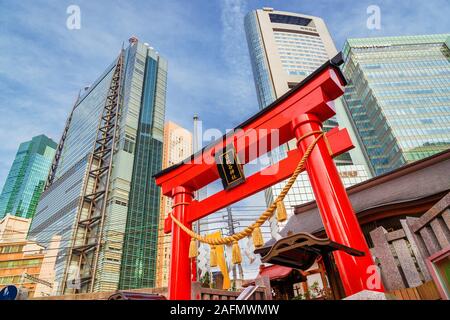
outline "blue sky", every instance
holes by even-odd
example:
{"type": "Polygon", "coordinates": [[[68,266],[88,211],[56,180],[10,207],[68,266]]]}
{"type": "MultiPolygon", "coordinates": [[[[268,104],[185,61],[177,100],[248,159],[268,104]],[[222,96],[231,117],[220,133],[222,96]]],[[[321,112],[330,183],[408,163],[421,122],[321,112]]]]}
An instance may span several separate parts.
{"type": "Polygon", "coordinates": [[[243,17],[250,10],[267,6],[282,10],[298,12],[319,16],[325,20],[338,49],[342,48],[345,38],[352,37],[441,33],[450,32],[450,4],[449,0],[407,1],[345,1],[333,0],[295,1],[279,0],[275,1],[203,0],[175,1],[114,1],[110,0],[82,1],[0,0],[0,188],[4,182],[19,143],[43,133],[58,141],[71,106],[80,88],[93,82],[118,53],[122,43],[132,35],[156,48],[169,62],[167,106],[166,117],[190,129],[193,114],[198,113],[204,122],[204,128],[218,128],[222,130],[233,127],[257,111],[257,104],[243,27],[243,17]],[[73,3],[81,8],[81,30],[66,29],[67,7],[73,3]],[[381,30],[366,29],[367,7],[374,4],[381,8],[381,30]]]}

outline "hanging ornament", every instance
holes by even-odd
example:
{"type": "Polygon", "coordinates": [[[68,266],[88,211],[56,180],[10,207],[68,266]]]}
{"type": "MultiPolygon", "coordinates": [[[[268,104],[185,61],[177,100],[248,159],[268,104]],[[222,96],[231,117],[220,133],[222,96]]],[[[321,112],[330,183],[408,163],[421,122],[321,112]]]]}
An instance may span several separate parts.
{"type": "Polygon", "coordinates": [[[275,215],[269,219],[269,223],[271,238],[277,240],[278,240],[279,232],[279,227],[277,219],[275,215]]]}
{"type": "Polygon", "coordinates": [[[279,200],[281,201],[277,201],[277,209],[276,207],[277,213],[277,218],[278,222],[283,222],[287,220],[287,214],[286,209],[284,205],[283,201],[279,200]]]}
{"type": "Polygon", "coordinates": [[[226,262],[228,270],[231,270],[232,266],[232,245],[230,244],[224,245],[225,249],[226,262]]]}
{"type": "Polygon", "coordinates": [[[209,267],[208,266],[208,253],[207,246],[203,245],[200,245],[199,250],[199,254],[197,258],[197,267],[198,267],[200,271],[200,275],[199,278],[202,279],[208,271],[209,267]]]}
{"type": "Polygon", "coordinates": [[[210,267],[217,267],[217,260],[216,247],[215,245],[211,245],[210,256],[210,267]]]}
{"type": "Polygon", "coordinates": [[[234,241],[233,243],[232,252],[232,263],[235,264],[239,264],[242,262],[242,258],[238,241],[234,241]]]}
{"type": "Polygon", "coordinates": [[[259,248],[259,247],[263,246],[264,243],[262,233],[260,227],[257,227],[253,230],[252,235],[253,243],[255,247],[255,248],[259,248]]]}
{"type": "Polygon", "coordinates": [[[256,259],[255,255],[253,254],[254,248],[253,242],[251,238],[252,237],[247,237],[247,243],[246,247],[244,251],[245,257],[246,255],[249,261],[249,264],[252,264],[256,259]]]}
{"type": "Polygon", "coordinates": [[[196,258],[198,255],[198,248],[197,241],[193,238],[191,238],[191,240],[189,250],[189,258],[196,258]]]}

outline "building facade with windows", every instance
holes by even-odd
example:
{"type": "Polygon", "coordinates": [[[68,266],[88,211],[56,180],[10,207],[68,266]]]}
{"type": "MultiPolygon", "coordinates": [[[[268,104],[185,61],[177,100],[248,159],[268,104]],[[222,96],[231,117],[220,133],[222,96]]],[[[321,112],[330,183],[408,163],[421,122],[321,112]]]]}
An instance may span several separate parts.
{"type": "MultiPolygon", "coordinates": [[[[192,154],[193,142],[193,137],[191,132],[173,122],[170,121],[165,124],[164,131],[163,157],[162,168],[164,169],[181,162],[187,158],[192,154]]],[[[171,245],[171,234],[164,234],[164,222],[168,215],[172,210],[172,198],[161,195],[160,206],[160,215],[158,237],[158,249],[156,275],[156,287],[160,288],[168,286],[168,280],[170,267],[171,245]]]]}
{"type": "Polygon", "coordinates": [[[60,143],[61,151],[53,174],[54,178],[43,193],[30,229],[29,238],[47,247],[55,234],[61,236],[61,245],[58,252],[55,269],[55,285],[57,294],[108,291],[155,286],[155,277],[160,193],[151,176],[161,170],[167,75],[167,62],[149,45],[132,36],[129,46],[122,50],[119,56],[90,87],[86,87],[77,100],[67,122],[63,137],[60,143]],[[104,214],[87,216],[90,211],[89,201],[95,202],[99,207],[104,208],[104,214]],[[105,187],[99,192],[95,187],[93,176],[97,177],[105,187]],[[88,233],[82,233],[88,225],[98,231],[88,233]],[[105,119],[114,119],[114,130],[111,123],[105,125],[105,119]],[[112,143],[112,135],[102,139],[107,132],[116,133],[112,143]],[[102,150],[92,146],[100,146],[105,141],[107,148],[102,150]],[[78,257],[83,255],[93,258],[87,261],[78,257]],[[113,100],[118,102],[114,105],[108,104],[113,100]],[[105,165],[100,159],[107,159],[105,165]]]}
{"type": "Polygon", "coordinates": [[[5,286],[12,285],[26,290],[29,298],[35,295],[36,283],[25,278],[23,273],[25,273],[38,278],[44,257],[44,247],[37,245],[35,242],[25,241],[4,242],[0,242],[0,289],[5,286]]]}
{"type": "Polygon", "coordinates": [[[26,218],[32,218],[35,213],[38,201],[43,190],[56,149],[56,143],[45,135],[34,136],[30,141],[21,143],[17,152],[0,196],[0,220],[7,214],[11,214],[26,218]]]}
{"type": "Polygon", "coordinates": [[[407,163],[425,158],[449,148],[450,142],[450,33],[439,35],[410,36],[352,39],[348,39],[344,47],[345,64],[343,66],[343,71],[348,81],[344,97],[345,108],[360,139],[365,154],[375,175],[379,175],[400,167],[407,163]]]}
{"type": "MultiPolygon", "coordinates": [[[[271,8],[264,8],[250,12],[245,19],[245,27],[254,78],[260,109],[264,108],[304,79],[325,62],[335,56],[337,52],[332,39],[324,22],[321,18],[290,12],[277,11],[271,8]]],[[[344,184],[348,186],[363,181],[368,178],[368,171],[366,161],[357,144],[355,150],[342,155],[335,159],[344,184]]],[[[293,215],[293,206],[313,200],[314,196],[309,180],[306,173],[302,173],[299,177],[284,201],[289,215],[293,215]]],[[[324,131],[337,126],[339,122],[346,127],[348,122],[340,98],[335,103],[337,115],[324,123],[324,131]]],[[[296,148],[294,140],[286,145],[281,146],[276,150],[271,152],[271,161],[277,162],[286,156],[286,151],[292,148],[296,148]]],[[[265,190],[267,204],[271,203],[276,196],[281,192],[284,182],[265,190]]],[[[357,142],[353,131],[349,130],[353,141],[357,142]]],[[[277,236],[273,232],[271,236],[277,236]]]]}
{"type": "Polygon", "coordinates": [[[51,249],[59,245],[58,238],[53,239],[49,250],[45,250],[45,248],[35,242],[26,239],[28,229],[30,228],[31,219],[23,218],[7,214],[4,218],[0,220],[0,289],[5,286],[14,285],[25,293],[30,298],[48,295],[52,292],[51,281],[46,281],[54,275],[46,271],[53,270],[55,260],[55,252],[51,249]]]}
{"type": "Polygon", "coordinates": [[[23,218],[8,214],[0,220],[0,242],[9,242],[20,241],[25,240],[30,226],[31,219],[23,218]]]}

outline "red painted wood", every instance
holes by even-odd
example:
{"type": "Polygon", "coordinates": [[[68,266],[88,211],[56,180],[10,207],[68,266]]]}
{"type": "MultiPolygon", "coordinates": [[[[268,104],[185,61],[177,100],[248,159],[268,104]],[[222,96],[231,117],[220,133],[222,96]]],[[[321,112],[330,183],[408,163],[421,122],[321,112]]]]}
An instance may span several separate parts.
{"type": "MultiPolygon", "coordinates": [[[[374,263],[370,252],[351,204],[341,180],[335,164],[330,156],[325,142],[322,138],[317,144],[310,155],[306,163],[306,170],[308,174],[327,236],[333,241],[364,252],[365,256],[355,257],[341,251],[335,251],[334,256],[346,294],[352,295],[366,289],[384,292],[383,288],[369,288],[371,273],[374,263]]],[[[314,115],[304,114],[293,119],[292,124],[295,135],[298,139],[308,133],[322,129],[322,124],[320,119],[314,115]]],[[[316,134],[305,139],[298,144],[298,148],[304,152],[310,144],[314,141],[316,134]]]]}
{"type": "MultiPolygon", "coordinates": [[[[190,237],[173,222],[172,229],[172,250],[170,264],[169,282],[168,295],[170,300],[191,300],[191,263],[189,256],[190,237]]],[[[174,216],[181,222],[190,228],[192,227],[187,221],[187,208],[193,197],[193,192],[183,187],[178,187],[173,190],[172,196],[174,200],[173,203],[174,208],[173,211],[174,216]]]]}
{"type": "MultiPolygon", "coordinates": [[[[298,147],[301,151],[290,152],[288,158],[280,162],[280,170],[272,175],[263,175],[264,170],[249,177],[245,183],[228,191],[222,191],[200,202],[192,201],[192,193],[219,178],[214,157],[215,150],[221,150],[232,142],[243,164],[247,163],[278,146],[270,144],[266,148],[258,149],[260,140],[272,138],[274,128],[279,130],[279,145],[283,144],[294,138],[299,138],[309,132],[321,129],[321,123],[335,114],[333,100],[344,93],[342,75],[336,67],[330,66],[316,73],[314,77],[269,109],[243,125],[242,130],[229,135],[206,149],[204,153],[196,156],[190,162],[157,176],[156,182],[162,189],[163,194],[172,197],[175,204],[185,203],[174,208],[174,215],[189,228],[193,221],[272,185],[286,178],[291,174],[308,144],[313,141],[313,137],[306,138],[298,147]],[[256,148],[256,152],[249,152],[252,148],[256,148]]],[[[365,252],[365,257],[356,258],[343,253],[336,253],[337,264],[347,294],[353,294],[367,288],[367,267],[373,265],[373,261],[334,163],[331,157],[343,150],[347,151],[352,145],[347,131],[334,129],[327,136],[329,144],[323,139],[316,146],[307,162],[306,168],[315,194],[327,234],[334,241],[365,252]]],[[[165,231],[172,231],[172,252],[169,285],[169,299],[191,299],[191,264],[188,257],[190,238],[180,228],[168,219],[165,224],[165,231]]]]}

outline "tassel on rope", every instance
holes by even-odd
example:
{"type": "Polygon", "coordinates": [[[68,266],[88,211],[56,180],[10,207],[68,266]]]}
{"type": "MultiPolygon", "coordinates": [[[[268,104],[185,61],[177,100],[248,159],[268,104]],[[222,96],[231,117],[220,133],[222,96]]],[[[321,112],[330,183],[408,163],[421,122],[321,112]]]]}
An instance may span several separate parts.
{"type": "Polygon", "coordinates": [[[257,227],[253,230],[252,235],[253,243],[255,248],[259,248],[259,247],[263,246],[264,242],[263,243],[263,238],[262,233],[260,227],[257,227]]]}
{"type": "Polygon", "coordinates": [[[232,263],[235,264],[241,264],[242,260],[242,258],[239,246],[238,241],[234,241],[233,243],[232,250],[232,263]]]}
{"type": "Polygon", "coordinates": [[[189,250],[189,258],[196,258],[198,255],[198,250],[197,241],[193,238],[191,238],[191,240],[189,250]]]}
{"type": "Polygon", "coordinates": [[[286,209],[284,205],[283,201],[278,201],[277,204],[277,209],[276,207],[277,213],[277,218],[278,222],[283,222],[287,220],[287,214],[286,209]]]}
{"type": "Polygon", "coordinates": [[[216,246],[212,245],[210,247],[210,267],[217,267],[217,261],[216,246]]]}

